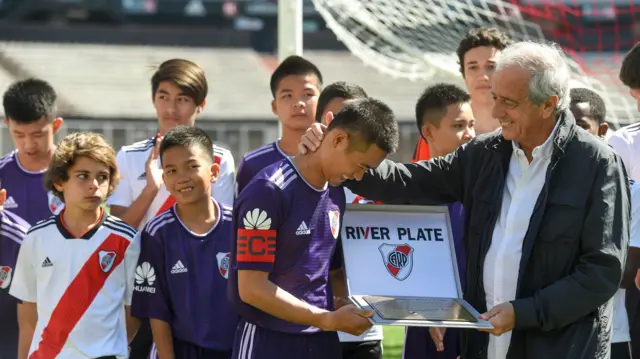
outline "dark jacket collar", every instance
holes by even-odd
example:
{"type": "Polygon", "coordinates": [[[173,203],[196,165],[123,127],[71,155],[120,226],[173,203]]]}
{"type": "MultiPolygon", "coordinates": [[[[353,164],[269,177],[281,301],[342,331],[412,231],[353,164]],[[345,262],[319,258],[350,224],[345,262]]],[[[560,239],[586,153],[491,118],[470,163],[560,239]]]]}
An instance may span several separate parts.
{"type": "MultiPolygon", "coordinates": [[[[563,153],[569,141],[574,135],[576,125],[575,120],[572,114],[568,109],[559,113],[558,118],[559,123],[553,139],[554,145],[554,154],[559,152],[563,153]]],[[[504,139],[501,131],[497,131],[491,140],[487,142],[486,147],[502,154],[510,154],[512,151],[512,141],[504,139]]]]}

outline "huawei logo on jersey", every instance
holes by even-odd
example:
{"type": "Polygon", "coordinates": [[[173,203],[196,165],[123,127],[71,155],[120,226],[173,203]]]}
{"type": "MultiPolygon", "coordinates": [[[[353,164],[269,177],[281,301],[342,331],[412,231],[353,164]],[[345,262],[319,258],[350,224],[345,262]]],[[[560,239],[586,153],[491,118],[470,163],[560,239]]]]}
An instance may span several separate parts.
{"type": "Polygon", "coordinates": [[[257,208],[256,208],[251,211],[248,211],[245,216],[243,222],[245,229],[269,230],[271,226],[271,220],[268,216],[266,212],[257,208]]]}

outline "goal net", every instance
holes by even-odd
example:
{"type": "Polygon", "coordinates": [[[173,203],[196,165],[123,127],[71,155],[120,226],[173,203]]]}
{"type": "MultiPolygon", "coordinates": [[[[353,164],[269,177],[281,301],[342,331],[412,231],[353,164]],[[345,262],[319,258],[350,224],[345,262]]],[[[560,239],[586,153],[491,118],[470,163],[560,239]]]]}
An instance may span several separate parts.
{"type": "Polygon", "coordinates": [[[565,51],[572,72],[573,86],[591,88],[604,98],[608,109],[608,120],[614,128],[636,121],[637,113],[634,103],[617,77],[621,59],[626,51],[637,41],[636,11],[640,9],[630,5],[633,1],[609,0],[428,0],[312,0],[316,9],[324,19],[327,25],[352,53],[361,59],[365,64],[391,76],[406,78],[416,81],[426,81],[445,76],[459,82],[460,78],[458,59],[455,52],[462,37],[471,29],[481,27],[495,27],[507,33],[513,40],[554,41],[561,45],[565,51]]]}

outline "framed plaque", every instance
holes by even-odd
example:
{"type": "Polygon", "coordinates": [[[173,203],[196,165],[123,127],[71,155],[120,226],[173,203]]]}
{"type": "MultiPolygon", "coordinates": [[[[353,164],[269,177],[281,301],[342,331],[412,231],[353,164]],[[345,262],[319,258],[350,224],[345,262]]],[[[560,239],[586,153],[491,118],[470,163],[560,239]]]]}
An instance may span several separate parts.
{"type": "Polygon", "coordinates": [[[357,307],[374,311],[372,323],[383,325],[470,328],[493,328],[489,322],[479,318],[480,314],[463,299],[457,264],[448,206],[374,205],[348,204],[343,219],[341,236],[347,287],[349,298],[357,307]]]}

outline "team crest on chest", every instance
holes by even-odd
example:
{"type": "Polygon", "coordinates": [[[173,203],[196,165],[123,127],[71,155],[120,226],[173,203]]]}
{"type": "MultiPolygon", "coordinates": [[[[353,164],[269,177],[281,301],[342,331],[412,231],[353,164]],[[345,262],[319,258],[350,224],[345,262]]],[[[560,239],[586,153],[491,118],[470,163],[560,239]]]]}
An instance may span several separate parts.
{"type": "Polygon", "coordinates": [[[115,251],[100,250],[98,253],[100,269],[104,272],[107,273],[111,270],[115,261],[117,254],[115,251]]]}
{"type": "Polygon", "coordinates": [[[65,205],[64,204],[61,199],[57,196],[52,193],[54,192],[49,191],[48,194],[48,198],[49,208],[54,215],[59,213],[63,207],[65,205]]]}
{"type": "Polygon", "coordinates": [[[12,276],[12,268],[8,266],[0,266],[0,289],[7,289],[9,286],[11,282],[12,276]]]}
{"type": "Polygon", "coordinates": [[[228,274],[230,266],[230,253],[228,253],[218,252],[216,256],[217,261],[220,274],[226,279],[228,279],[228,274]]]}
{"type": "Polygon", "coordinates": [[[402,281],[406,279],[412,272],[414,249],[407,244],[400,245],[386,244],[382,244],[379,248],[380,253],[382,254],[383,262],[388,272],[397,280],[402,281]]]}
{"type": "Polygon", "coordinates": [[[334,238],[337,240],[340,229],[340,212],[337,210],[331,210],[329,211],[328,212],[329,220],[331,232],[334,238]]]}

